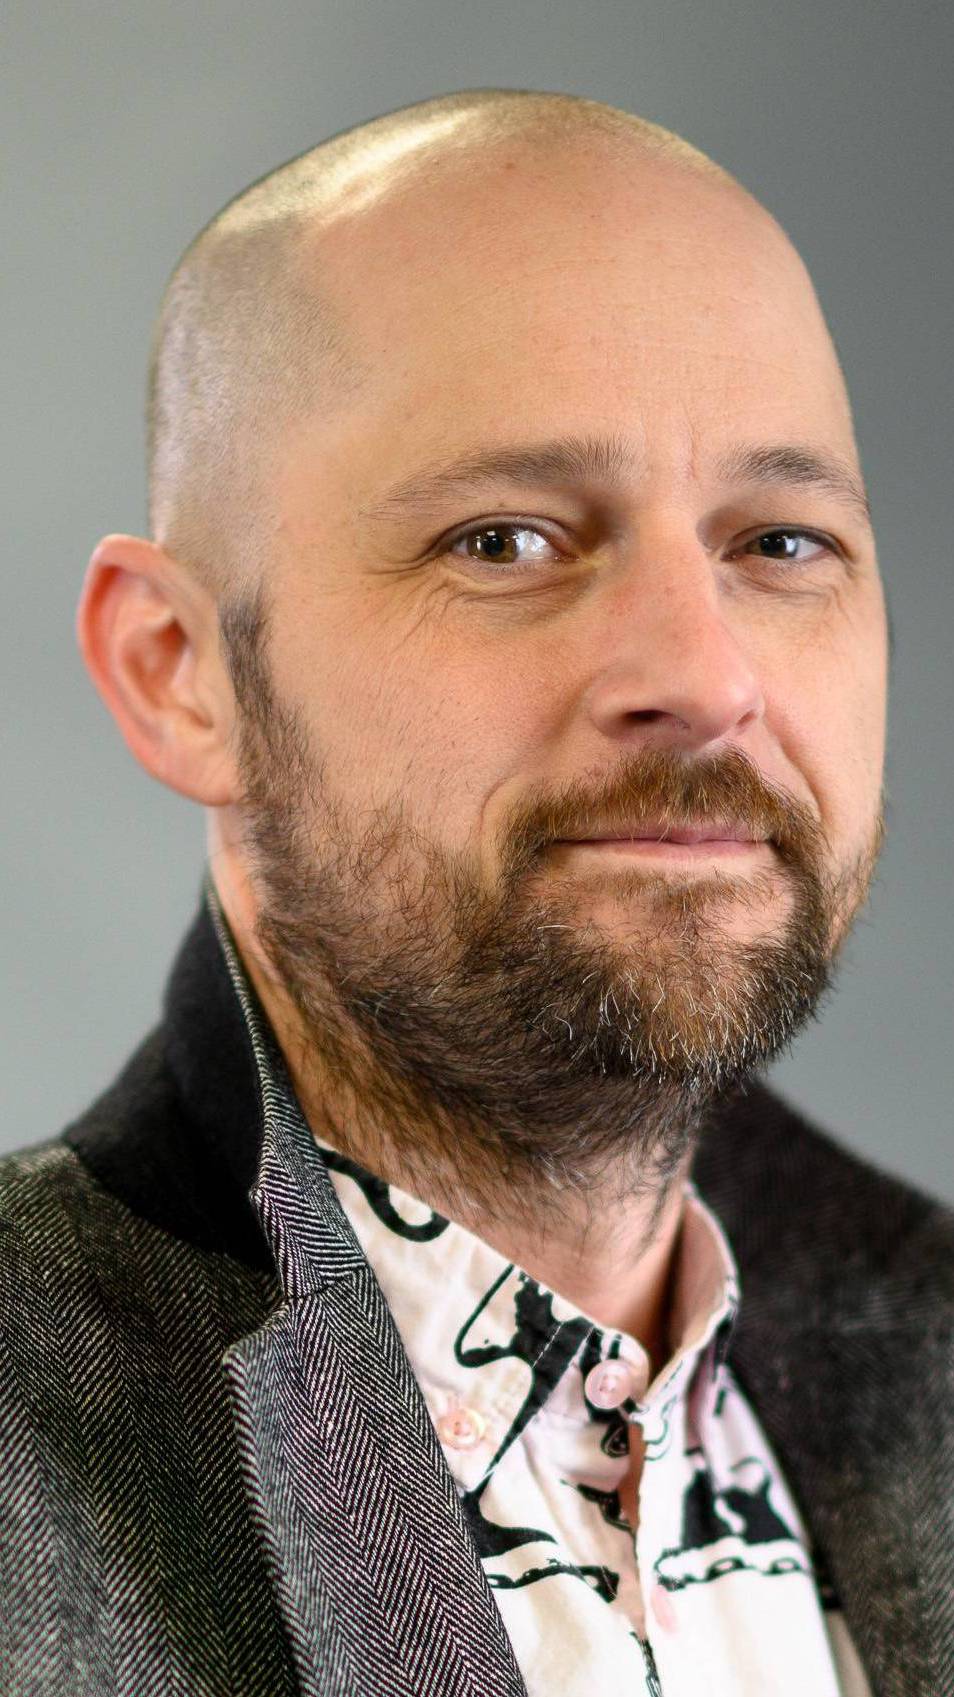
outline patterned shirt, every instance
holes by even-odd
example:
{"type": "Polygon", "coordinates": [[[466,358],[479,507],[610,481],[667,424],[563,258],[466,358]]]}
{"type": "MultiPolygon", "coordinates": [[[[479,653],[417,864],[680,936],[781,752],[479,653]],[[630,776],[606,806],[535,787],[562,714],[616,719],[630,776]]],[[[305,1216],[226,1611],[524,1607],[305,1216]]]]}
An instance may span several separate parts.
{"type": "Polygon", "coordinates": [[[810,1557],[807,1532],[771,1449],[724,1358],[741,1297],[736,1262],[717,1218],[687,1180],[681,1226],[674,1256],[669,1359],[649,1385],[649,1358],[634,1336],[600,1325],[464,1228],[319,1142],[338,1195],[389,1304],[454,1478],[463,1510],[531,1697],[752,1697],[870,1697],[870,1689],[830,1585],[810,1557]],[[620,1489],[631,1470],[628,1423],[639,1423],[644,1444],[635,1538],[620,1502],[620,1489]]]}

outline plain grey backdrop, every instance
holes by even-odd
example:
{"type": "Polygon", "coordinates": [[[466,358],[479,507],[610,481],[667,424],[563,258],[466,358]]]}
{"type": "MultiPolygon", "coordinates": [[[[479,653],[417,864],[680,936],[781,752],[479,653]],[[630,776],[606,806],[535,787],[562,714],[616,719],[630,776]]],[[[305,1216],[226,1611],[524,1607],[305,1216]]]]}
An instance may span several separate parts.
{"type": "MultiPolygon", "coordinates": [[[[888,839],[872,895],[848,944],[834,994],[767,1080],[861,1154],[952,1201],[954,747],[952,505],[954,251],[952,228],[954,10],[948,5],[792,0],[493,0],[272,0],[133,0],[129,5],[15,0],[3,37],[5,440],[2,462],[9,541],[0,647],[3,683],[3,972],[0,1029],[5,1098],[0,1147],[15,1148],[51,1135],[99,1093],[158,1014],[164,976],[197,900],[204,861],[203,812],[144,775],[88,681],[74,640],[74,608],[93,546],[109,530],[146,534],[143,401],[149,334],[167,275],[192,236],[235,192],[336,130],[423,97],[463,87],[506,86],[570,91],[606,100],[675,129],[736,174],[785,226],[810,268],[847,376],[896,637],[889,710],[888,839]]],[[[506,262],[505,232],[486,246],[488,268],[506,262]]]]}

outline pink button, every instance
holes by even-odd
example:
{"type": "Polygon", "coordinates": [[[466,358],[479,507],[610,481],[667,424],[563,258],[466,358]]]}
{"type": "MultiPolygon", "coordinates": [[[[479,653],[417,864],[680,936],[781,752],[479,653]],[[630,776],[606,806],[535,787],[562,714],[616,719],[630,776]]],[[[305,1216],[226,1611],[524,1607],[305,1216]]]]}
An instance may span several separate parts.
{"type": "Polygon", "coordinates": [[[483,1440],[486,1430],[486,1421],[477,1411],[466,1407],[455,1407],[443,1414],[437,1423],[437,1429],[441,1442],[451,1448],[460,1451],[466,1451],[474,1448],[483,1440]]]}
{"type": "Polygon", "coordinates": [[[594,1406],[603,1410],[610,1410],[618,1407],[629,1398],[637,1400],[645,1388],[645,1376],[640,1377],[629,1364],[621,1360],[614,1359],[601,1362],[594,1366],[587,1375],[584,1383],[585,1395],[594,1406]]]}

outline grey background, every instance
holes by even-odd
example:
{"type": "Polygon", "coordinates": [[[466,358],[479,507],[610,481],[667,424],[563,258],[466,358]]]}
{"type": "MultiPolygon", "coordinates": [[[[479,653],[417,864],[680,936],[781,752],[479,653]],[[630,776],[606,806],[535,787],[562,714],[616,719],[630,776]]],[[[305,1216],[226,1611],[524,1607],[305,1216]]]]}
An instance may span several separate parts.
{"type": "Polygon", "coordinates": [[[93,546],[109,530],[145,534],[143,398],[149,333],[167,274],[190,238],[231,195],[284,160],[345,126],[434,93],[475,85],[549,88],[599,97],[672,127],[733,171],[779,218],[808,262],[847,374],[896,633],[889,729],[889,836],[872,896],[849,944],[835,993],[768,1080],[861,1154],[952,1200],[952,805],[954,578],[951,556],[952,332],[952,8],[944,3],[877,6],[826,0],[520,0],[520,4],[374,1],[135,0],[129,5],[16,0],[3,40],[5,432],[2,471],[9,537],[0,649],[3,696],[2,987],[0,1022],[5,1102],[0,1147],[15,1148],[50,1135],[100,1091],[156,1016],[167,967],[196,902],[204,859],[203,811],[153,782],[137,767],[87,677],[74,641],[74,608],[93,546]]]}

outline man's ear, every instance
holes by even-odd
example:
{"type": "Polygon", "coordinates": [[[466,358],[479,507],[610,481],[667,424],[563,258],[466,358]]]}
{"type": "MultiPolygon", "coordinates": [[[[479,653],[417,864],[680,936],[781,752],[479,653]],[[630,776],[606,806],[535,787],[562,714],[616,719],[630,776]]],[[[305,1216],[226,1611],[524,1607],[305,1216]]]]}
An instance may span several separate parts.
{"type": "Polygon", "coordinates": [[[226,805],[239,799],[238,779],[229,745],[235,722],[234,693],[218,647],[218,621],[213,599],[169,554],[148,539],[112,533],[98,543],[88,565],[77,611],[76,635],[83,658],[96,687],[136,759],[149,774],[172,789],[206,806],[226,805]]]}

